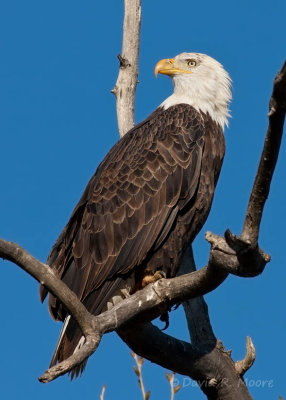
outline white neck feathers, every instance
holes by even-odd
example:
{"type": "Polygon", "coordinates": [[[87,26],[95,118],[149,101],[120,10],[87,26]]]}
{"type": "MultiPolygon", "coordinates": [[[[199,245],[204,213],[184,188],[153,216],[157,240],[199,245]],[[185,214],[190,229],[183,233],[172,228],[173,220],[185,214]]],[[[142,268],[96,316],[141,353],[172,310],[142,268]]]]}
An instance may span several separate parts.
{"type": "MultiPolygon", "coordinates": [[[[229,109],[229,105],[231,98],[231,81],[229,76],[220,63],[210,57],[205,55],[195,54],[201,62],[190,74],[176,74],[171,77],[174,85],[174,93],[164,101],[161,105],[164,109],[182,103],[191,105],[198,111],[208,114],[215,121],[224,129],[224,125],[228,125],[229,109]]],[[[179,57],[185,56],[186,53],[182,53],[179,57]]]]}
{"type": "Polygon", "coordinates": [[[198,97],[194,98],[184,95],[178,95],[174,93],[165,100],[160,106],[164,108],[165,110],[172,106],[180,104],[187,104],[193,107],[198,111],[207,114],[224,129],[225,125],[228,126],[228,119],[230,115],[228,108],[221,105],[216,106],[209,103],[205,101],[201,101],[198,97]]]}

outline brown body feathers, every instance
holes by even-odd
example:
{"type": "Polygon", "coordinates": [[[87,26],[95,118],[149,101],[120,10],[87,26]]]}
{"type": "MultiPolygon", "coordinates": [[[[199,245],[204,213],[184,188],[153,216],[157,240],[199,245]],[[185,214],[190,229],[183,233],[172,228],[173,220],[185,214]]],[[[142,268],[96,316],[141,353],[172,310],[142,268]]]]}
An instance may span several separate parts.
{"type": "MultiPolygon", "coordinates": [[[[48,263],[58,274],[61,279],[73,290],[91,313],[99,314],[116,293],[127,286],[130,292],[148,272],[153,273],[158,270],[163,271],[167,277],[175,276],[184,250],[201,229],[209,213],[224,154],[224,140],[221,127],[208,116],[195,110],[191,105],[179,104],[170,107],[166,110],[159,108],[147,119],[127,133],[109,152],[88,184],[69,221],[49,255],[48,263]]],[[[81,333],[75,322],[70,318],[51,364],[65,359],[73,353],[81,337],[81,333]]],[[[64,320],[67,313],[58,300],[50,294],[48,300],[50,312],[55,319],[64,320]]],[[[43,286],[40,292],[43,301],[48,291],[43,286]]]]}

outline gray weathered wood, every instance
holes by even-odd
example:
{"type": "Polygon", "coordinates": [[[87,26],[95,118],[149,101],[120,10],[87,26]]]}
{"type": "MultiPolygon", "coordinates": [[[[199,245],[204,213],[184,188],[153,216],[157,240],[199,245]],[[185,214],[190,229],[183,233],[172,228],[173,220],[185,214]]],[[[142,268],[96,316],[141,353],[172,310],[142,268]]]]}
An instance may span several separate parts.
{"type": "Polygon", "coordinates": [[[283,131],[283,127],[285,118],[286,102],[286,60],[280,72],[276,76],[274,82],[273,90],[269,105],[269,123],[263,150],[260,161],[257,173],[249,201],[242,234],[242,239],[251,241],[254,245],[257,242],[258,238],[260,224],[264,206],[270,190],[270,186],[275,167],[277,162],[283,131]]]}
{"type": "Polygon", "coordinates": [[[112,92],[116,95],[116,107],[119,132],[121,137],[134,126],[134,108],[136,87],[138,79],[138,62],[140,38],[141,12],[141,0],[124,0],[125,11],[124,15],[123,32],[122,55],[118,56],[120,64],[118,79],[112,92]]]}

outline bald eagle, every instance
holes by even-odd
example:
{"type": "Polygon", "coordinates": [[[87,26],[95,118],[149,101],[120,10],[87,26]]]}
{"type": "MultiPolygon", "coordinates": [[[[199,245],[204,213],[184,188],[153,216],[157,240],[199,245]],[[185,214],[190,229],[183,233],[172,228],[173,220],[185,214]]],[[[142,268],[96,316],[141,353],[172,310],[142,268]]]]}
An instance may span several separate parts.
{"type": "MultiPolygon", "coordinates": [[[[54,246],[48,258],[48,264],[78,297],[92,314],[97,315],[128,295],[163,276],[168,278],[176,275],[183,252],[194,239],[204,224],[209,213],[225,150],[223,130],[228,118],[228,108],[231,97],[229,76],[220,63],[207,55],[196,53],[183,53],[173,58],[159,61],[155,68],[155,76],[159,73],[171,76],[174,86],[174,93],[163,102],[151,115],[128,132],[108,153],[89,182],[69,221],[54,246]]],[[[50,312],[54,319],[65,322],[51,363],[51,367],[73,354],[84,342],[81,331],[59,300],[49,293],[48,302],[50,312]]],[[[41,285],[40,294],[43,302],[49,291],[41,285]]]]}

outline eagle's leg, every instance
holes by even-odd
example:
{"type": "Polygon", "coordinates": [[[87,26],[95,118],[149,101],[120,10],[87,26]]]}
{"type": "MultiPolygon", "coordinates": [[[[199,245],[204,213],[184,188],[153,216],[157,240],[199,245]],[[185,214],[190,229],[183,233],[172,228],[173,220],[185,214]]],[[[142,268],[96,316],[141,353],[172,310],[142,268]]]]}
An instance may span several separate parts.
{"type": "MultiPolygon", "coordinates": [[[[144,274],[143,279],[142,277],[141,287],[143,288],[148,285],[148,284],[153,283],[160,279],[165,278],[167,277],[165,272],[161,270],[157,270],[154,272],[150,271],[147,270],[144,274]]],[[[165,327],[161,329],[163,330],[167,329],[169,326],[169,316],[168,312],[166,312],[160,316],[160,320],[165,323],[165,327]]]]}

